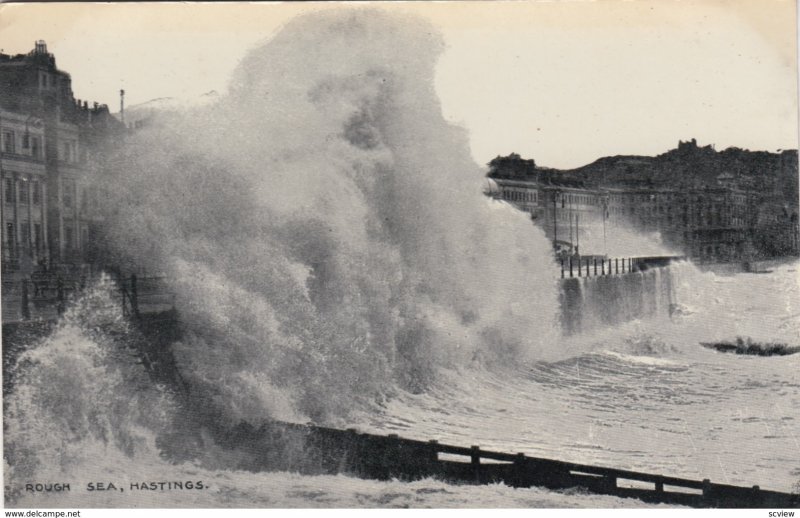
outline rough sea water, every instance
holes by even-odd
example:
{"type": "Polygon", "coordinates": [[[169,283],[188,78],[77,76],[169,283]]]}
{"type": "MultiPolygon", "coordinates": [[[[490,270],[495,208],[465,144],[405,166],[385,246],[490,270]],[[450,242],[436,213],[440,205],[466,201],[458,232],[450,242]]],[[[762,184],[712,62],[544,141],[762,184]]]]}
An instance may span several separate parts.
{"type": "Polygon", "coordinates": [[[481,194],[482,170],[470,160],[466,134],[443,120],[433,86],[434,66],[444,44],[432,28],[417,20],[357,9],[296,19],[240,63],[227,97],[215,105],[162,119],[136,134],[103,179],[110,191],[110,244],[119,256],[166,275],[176,293],[184,334],[171,348],[191,398],[180,397],[174,386],[154,383],[132,349],[136,332],[107,297],[103,279],[68,312],[50,335],[31,345],[14,367],[14,391],[4,399],[4,474],[6,505],[25,507],[378,507],[644,507],[642,502],[567,491],[460,486],[433,480],[378,482],[348,477],[241,471],[236,452],[215,445],[208,427],[271,418],[344,427],[579,462],[791,491],[799,479],[800,356],[746,357],[704,349],[698,342],[746,338],[797,345],[800,328],[800,262],[784,263],[771,273],[718,276],[681,263],[668,273],[676,305],[658,315],[566,337],[560,332],[558,276],[547,240],[524,214],[481,194]],[[27,482],[70,482],[70,492],[24,492],[27,482]],[[153,482],[181,482],[184,488],[137,489],[153,482]],[[86,492],[87,484],[101,482],[124,490],[86,492]]]}

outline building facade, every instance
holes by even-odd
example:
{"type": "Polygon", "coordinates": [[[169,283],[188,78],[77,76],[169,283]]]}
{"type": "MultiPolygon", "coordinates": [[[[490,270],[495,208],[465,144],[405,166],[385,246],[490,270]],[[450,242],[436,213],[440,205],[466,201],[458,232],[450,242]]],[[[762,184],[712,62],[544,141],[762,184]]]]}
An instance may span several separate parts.
{"type": "Polygon", "coordinates": [[[98,194],[91,179],[93,174],[102,173],[104,153],[124,135],[125,127],[111,115],[106,105],[84,102],[74,98],[69,74],[56,68],[55,56],[47,52],[45,42],[39,41],[30,53],[12,56],[0,53],[0,131],[2,135],[0,162],[3,207],[2,214],[2,265],[5,272],[19,271],[25,274],[37,268],[60,265],[79,265],[91,261],[98,226],[102,219],[98,211],[98,194]]]}
{"type": "Polygon", "coordinates": [[[47,234],[48,196],[44,146],[44,125],[42,120],[32,115],[15,113],[0,109],[0,195],[2,205],[0,225],[3,231],[2,252],[2,261],[5,269],[29,269],[47,260],[49,255],[47,234]]]}
{"type": "Polygon", "coordinates": [[[529,213],[560,253],[606,254],[599,236],[605,241],[621,231],[660,235],[665,245],[696,260],[707,261],[730,261],[742,259],[753,253],[754,232],[758,225],[757,194],[728,187],[710,188],[679,191],[667,189],[594,189],[538,183],[534,180],[514,180],[495,178],[496,187],[492,196],[504,200],[529,213]]]}

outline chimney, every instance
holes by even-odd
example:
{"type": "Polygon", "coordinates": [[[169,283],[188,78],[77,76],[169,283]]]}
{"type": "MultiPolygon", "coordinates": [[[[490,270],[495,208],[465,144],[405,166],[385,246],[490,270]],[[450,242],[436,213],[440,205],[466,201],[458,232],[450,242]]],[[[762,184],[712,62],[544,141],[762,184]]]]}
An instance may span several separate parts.
{"type": "Polygon", "coordinates": [[[44,40],[37,40],[35,43],[35,51],[34,49],[35,54],[40,55],[46,55],[47,53],[47,48],[46,44],[44,40]]]}
{"type": "Polygon", "coordinates": [[[121,88],[120,93],[120,119],[123,124],[125,123],[124,112],[124,100],[125,90],[121,88]]]}

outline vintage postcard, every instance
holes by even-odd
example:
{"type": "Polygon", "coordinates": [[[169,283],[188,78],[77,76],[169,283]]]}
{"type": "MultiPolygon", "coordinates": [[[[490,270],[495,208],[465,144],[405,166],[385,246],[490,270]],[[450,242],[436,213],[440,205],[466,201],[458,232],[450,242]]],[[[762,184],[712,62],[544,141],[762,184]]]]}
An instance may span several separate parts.
{"type": "Polygon", "coordinates": [[[788,0],[607,1],[2,4],[0,10],[0,204],[2,239],[3,474],[5,507],[32,513],[57,508],[69,516],[92,509],[324,508],[766,508],[782,517],[800,505],[800,280],[796,2],[788,0]]]}

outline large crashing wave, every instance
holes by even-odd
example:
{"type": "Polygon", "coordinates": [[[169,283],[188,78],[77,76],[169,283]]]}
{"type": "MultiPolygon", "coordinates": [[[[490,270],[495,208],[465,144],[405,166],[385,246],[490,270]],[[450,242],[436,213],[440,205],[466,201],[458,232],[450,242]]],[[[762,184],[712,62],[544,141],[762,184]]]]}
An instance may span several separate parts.
{"type": "Polygon", "coordinates": [[[442,368],[546,356],[557,348],[557,275],[546,239],[523,214],[481,195],[482,171],[471,161],[466,134],[444,121],[433,85],[436,59],[445,46],[433,28],[418,20],[360,8],[309,15],[292,21],[275,38],[246,55],[236,71],[228,96],[212,107],[165,119],[134,135],[105,178],[115,216],[108,222],[115,247],[136,264],[166,272],[175,289],[187,336],[174,349],[183,377],[217,410],[233,419],[288,418],[304,416],[321,422],[346,416],[349,410],[400,389],[423,391],[442,368]]]}

